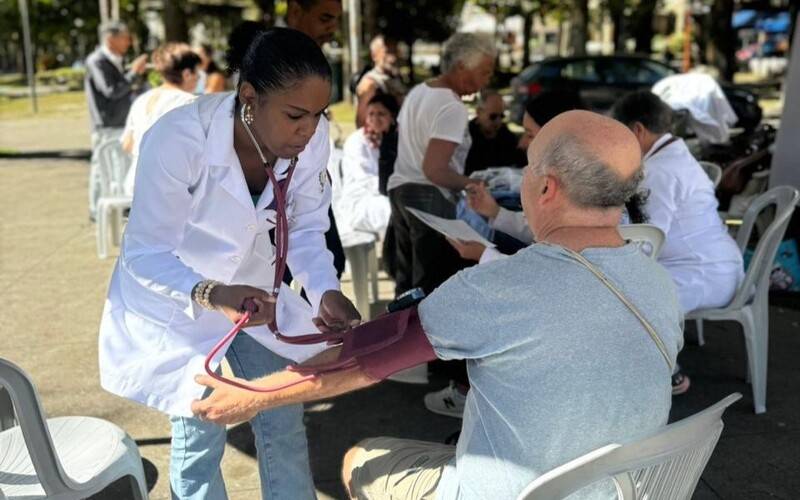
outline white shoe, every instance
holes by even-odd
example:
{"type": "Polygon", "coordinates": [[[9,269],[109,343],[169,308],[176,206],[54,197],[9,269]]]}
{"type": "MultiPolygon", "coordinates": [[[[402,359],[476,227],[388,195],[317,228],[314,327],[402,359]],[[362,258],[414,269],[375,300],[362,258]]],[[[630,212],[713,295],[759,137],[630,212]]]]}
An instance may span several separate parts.
{"type": "Polygon", "coordinates": [[[466,400],[466,396],[458,390],[452,381],[449,386],[439,391],[426,394],[424,398],[425,407],[432,412],[438,414],[462,419],[466,400]]]}

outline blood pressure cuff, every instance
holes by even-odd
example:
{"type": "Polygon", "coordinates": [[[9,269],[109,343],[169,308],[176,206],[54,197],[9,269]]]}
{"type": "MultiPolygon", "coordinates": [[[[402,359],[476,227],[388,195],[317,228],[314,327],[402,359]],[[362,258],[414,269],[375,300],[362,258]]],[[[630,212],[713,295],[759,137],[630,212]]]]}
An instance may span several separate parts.
{"type": "Polygon", "coordinates": [[[295,366],[290,369],[295,372],[317,375],[359,367],[365,374],[376,380],[382,380],[399,371],[436,359],[436,355],[422,327],[416,306],[386,314],[354,328],[343,337],[342,348],[338,360],[329,364],[295,366]]]}

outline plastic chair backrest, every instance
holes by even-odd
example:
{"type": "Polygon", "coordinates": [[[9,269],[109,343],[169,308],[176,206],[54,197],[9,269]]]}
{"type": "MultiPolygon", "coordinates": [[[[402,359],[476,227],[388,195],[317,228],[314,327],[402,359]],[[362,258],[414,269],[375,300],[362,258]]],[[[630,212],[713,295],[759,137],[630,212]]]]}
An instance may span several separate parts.
{"type": "Polygon", "coordinates": [[[132,161],[131,156],[123,150],[120,141],[115,139],[111,139],[106,141],[99,146],[97,150],[99,165],[100,167],[98,172],[101,180],[101,197],[107,197],[124,195],[124,183],[126,175],[132,161]]]}
{"type": "Polygon", "coordinates": [[[706,161],[699,161],[699,163],[712,182],[714,188],[717,188],[721,180],[723,172],[721,167],[715,163],[706,161]]]}
{"type": "Polygon", "coordinates": [[[52,439],[47,426],[38,394],[33,383],[24,371],[16,365],[0,357],[0,382],[8,392],[16,412],[24,440],[39,481],[48,497],[77,490],[77,486],[65,473],[55,453],[52,439]]]}
{"type": "Polygon", "coordinates": [[[550,500],[563,499],[584,487],[605,479],[613,479],[617,489],[618,497],[623,500],[650,499],[690,499],[701,475],[716,445],[723,427],[721,417],[726,408],[741,398],[741,394],[735,392],[702,412],[649,433],[625,444],[611,444],[593,451],[546,473],[536,479],[518,496],[518,500],[550,500]]]}
{"type": "Polygon", "coordinates": [[[16,422],[13,405],[8,392],[1,384],[0,387],[0,431],[16,426],[16,422]]]}
{"type": "Polygon", "coordinates": [[[649,244],[650,248],[650,256],[656,260],[663,246],[665,240],[665,236],[662,230],[656,226],[649,224],[626,224],[618,227],[621,236],[625,239],[649,244]]]}
{"type": "Polygon", "coordinates": [[[800,198],[800,191],[790,186],[778,186],[760,195],[750,204],[742,218],[742,224],[738,230],[736,240],[740,249],[744,254],[758,218],[764,210],[774,206],[775,212],[772,220],[761,235],[750,262],[742,284],[739,288],[731,303],[727,308],[732,309],[738,309],[744,306],[750,300],[754,286],[756,294],[768,292],[770,274],[777,250],[789,223],[793,212],[800,198]]]}

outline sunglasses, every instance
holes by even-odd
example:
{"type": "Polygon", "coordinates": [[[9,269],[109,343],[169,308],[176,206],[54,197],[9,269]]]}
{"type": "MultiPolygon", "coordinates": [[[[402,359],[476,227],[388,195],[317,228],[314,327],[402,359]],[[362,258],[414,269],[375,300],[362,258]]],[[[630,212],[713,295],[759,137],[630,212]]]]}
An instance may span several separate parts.
{"type": "Polygon", "coordinates": [[[488,115],[489,120],[494,121],[502,120],[505,116],[505,114],[503,113],[492,113],[488,115]]]}

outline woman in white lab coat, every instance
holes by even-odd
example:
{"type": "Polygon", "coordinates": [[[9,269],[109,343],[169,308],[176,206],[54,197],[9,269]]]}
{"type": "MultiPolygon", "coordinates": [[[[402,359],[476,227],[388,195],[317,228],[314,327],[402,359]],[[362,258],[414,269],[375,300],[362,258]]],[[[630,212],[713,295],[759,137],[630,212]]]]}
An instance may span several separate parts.
{"type": "MultiPolygon", "coordinates": [[[[203,388],[194,382],[194,376],[203,372],[204,357],[242,315],[247,299],[258,305],[248,326],[231,343],[225,355],[236,377],[253,379],[310,357],[323,347],[297,347],[278,341],[265,325],[275,316],[279,330],[286,335],[309,333],[317,329],[339,329],[360,319],[353,305],[341,294],[331,255],[325,247],[330,190],[326,169],[329,150],[328,123],[322,116],[330,98],[331,69],[316,43],[301,32],[277,28],[256,37],[243,63],[237,93],[207,95],[162,117],[145,135],[141,149],[130,218],[110,287],[100,327],[99,352],[101,383],[106,390],[168,413],[173,427],[170,478],[173,498],[227,498],[219,467],[225,443],[225,428],[193,419],[189,403],[203,395],[203,388]],[[274,275],[275,198],[268,168],[283,189],[291,161],[296,158],[296,169],[286,192],[289,235],[288,265],[306,289],[310,305],[285,286],[271,308],[274,275]]],[[[315,499],[308,460],[302,406],[261,413],[251,421],[258,453],[263,498],[315,499]]]]}

